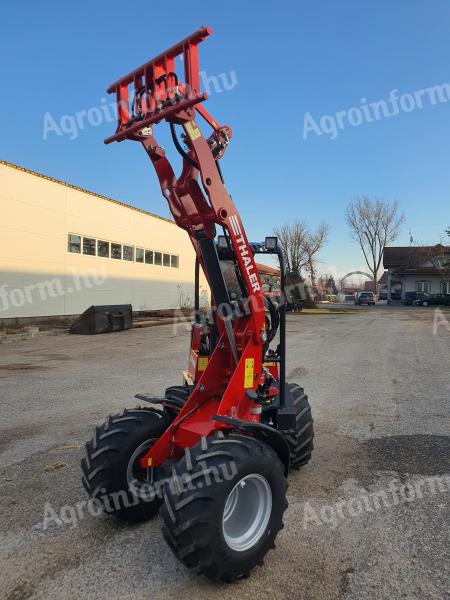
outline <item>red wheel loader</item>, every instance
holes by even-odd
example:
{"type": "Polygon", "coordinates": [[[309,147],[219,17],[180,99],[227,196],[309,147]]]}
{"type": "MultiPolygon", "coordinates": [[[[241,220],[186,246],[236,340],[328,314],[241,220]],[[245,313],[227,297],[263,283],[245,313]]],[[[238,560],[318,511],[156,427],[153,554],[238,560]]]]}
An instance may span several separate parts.
{"type": "Polygon", "coordinates": [[[152,163],[176,224],[188,233],[196,254],[196,310],[187,371],[183,375],[183,384],[167,388],[164,399],[138,394],[142,406],[111,416],[93,432],[82,461],[82,482],[94,502],[119,519],[130,523],[147,520],[159,513],[165,538],[176,557],[187,567],[214,580],[229,581],[245,576],[263,560],[283,526],[288,472],[309,462],[313,446],[313,421],[307,396],[299,385],[285,381],[286,348],[285,297],[278,304],[263,294],[254,254],[276,254],[280,260],[282,293],[284,289],[284,261],[276,237],[267,237],[264,243],[249,243],[236,207],[226,189],[219,163],[233,135],[230,127],[219,124],[202,106],[208,95],[201,92],[198,46],[212,31],[208,28],[201,29],[112,84],[107,91],[116,95],[118,123],[116,132],[104,142],[131,140],[141,144],[152,163]],[[178,177],[154,134],[157,124],[168,122],[175,147],[182,157],[183,170],[178,177]],[[211,293],[211,308],[206,315],[199,310],[199,269],[204,271],[211,293]],[[196,121],[200,116],[212,131],[205,138],[196,121]]]}

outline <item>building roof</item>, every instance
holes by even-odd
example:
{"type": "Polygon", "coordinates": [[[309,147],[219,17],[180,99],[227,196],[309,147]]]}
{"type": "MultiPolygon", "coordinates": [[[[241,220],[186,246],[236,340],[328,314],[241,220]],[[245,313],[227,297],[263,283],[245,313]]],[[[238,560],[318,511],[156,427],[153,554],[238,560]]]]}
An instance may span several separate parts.
{"type": "Polygon", "coordinates": [[[261,263],[256,263],[257,270],[261,273],[267,274],[269,275],[280,276],[280,270],[261,263]]]}
{"type": "Polygon", "coordinates": [[[412,246],[406,247],[386,247],[384,251],[383,263],[384,267],[393,271],[398,275],[403,274],[440,274],[440,269],[431,265],[423,266],[428,262],[444,254],[450,256],[450,246],[443,246],[441,243],[434,246],[426,246],[416,247],[412,246]]]}
{"type": "Polygon", "coordinates": [[[421,260],[425,261],[446,252],[450,252],[450,247],[439,244],[433,246],[428,246],[416,247],[412,246],[402,247],[386,247],[384,250],[383,262],[385,269],[394,266],[404,266],[409,265],[421,260]]]}
{"type": "Polygon", "coordinates": [[[166,218],[133,206],[120,201],[91,191],[68,183],[25,168],[6,161],[0,160],[0,164],[17,170],[52,182],[93,196],[130,209],[164,221],[175,225],[174,221],[166,218]]]}

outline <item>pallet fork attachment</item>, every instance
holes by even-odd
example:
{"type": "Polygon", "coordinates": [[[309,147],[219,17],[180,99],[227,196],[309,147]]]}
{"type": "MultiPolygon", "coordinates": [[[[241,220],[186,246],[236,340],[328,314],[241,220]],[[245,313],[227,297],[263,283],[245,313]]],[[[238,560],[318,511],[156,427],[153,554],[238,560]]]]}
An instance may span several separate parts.
{"type": "Polygon", "coordinates": [[[200,92],[200,79],[198,45],[211,34],[211,28],[203,27],[180,42],[110,85],[107,92],[116,94],[118,121],[116,133],[105,140],[105,144],[126,139],[132,139],[144,128],[168,118],[194,106],[197,111],[216,132],[222,128],[199,103],[207,99],[208,95],[200,92]],[[184,83],[181,82],[176,72],[175,62],[177,58],[183,59],[184,83]]]}

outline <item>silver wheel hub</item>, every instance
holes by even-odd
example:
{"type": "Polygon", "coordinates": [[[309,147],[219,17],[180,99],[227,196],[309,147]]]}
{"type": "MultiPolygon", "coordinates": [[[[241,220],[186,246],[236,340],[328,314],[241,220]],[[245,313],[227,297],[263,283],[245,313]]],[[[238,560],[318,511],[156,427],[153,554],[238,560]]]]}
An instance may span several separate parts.
{"type": "Polygon", "coordinates": [[[236,551],[244,551],[250,549],[261,539],[267,528],[272,511],[272,493],[271,488],[266,478],[258,474],[250,474],[240,480],[231,491],[226,501],[223,514],[223,532],[226,543],[232,549],[236,551]]]}

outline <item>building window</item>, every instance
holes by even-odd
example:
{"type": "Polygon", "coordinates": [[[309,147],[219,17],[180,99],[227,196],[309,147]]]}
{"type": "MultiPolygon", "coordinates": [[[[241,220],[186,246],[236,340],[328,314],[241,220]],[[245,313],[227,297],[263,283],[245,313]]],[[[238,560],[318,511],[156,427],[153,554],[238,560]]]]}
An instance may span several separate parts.
{"type": "Polygon", "coordinates": [[[138,263],[143,263],[167,267],[179,268],[179,256],[125,244],[122,244],[75,234],[68,234],[67,248],[69,252],[105,258],[109,258],[131,262],[135,260],[138,263]]]}
{"type": "Polygon", "coordinates": [[[110,243],[106,241],[101,240],[97,240],[97,256],[102,257],[109,258],[110,254],[110,243]]]}
{"type": "Polygon", "coordinates": [[[133,247],[128,245],[124,245],[123,248],[123,260],[129,261],[133,261],[133,247]]]}
{"type": "Polygon", "coordinates": [[[83,237],[83,253],[84,255],[88,255],[95,256],[96,254],[96,239],[92,238],[83,237]]]}
{"type": "Polygon", "coordinates": [[[450,281],[445,282],[444,280],[441,285],[442,289],[442,293],[445,294],[450,294],[450,281]]]}
{"type": "Polygon", "coordinates": [[[136,256],[135,258],[136,262],[141,263],[145,262],[144,261],[144,249],[142,248],[136,248],[136,256]]]}
{"type": "Polygon", "coordinates": [[[430,293],[431,291],[431,282],[429,281],[417,281],[416,284],[416,291],[420,293],[430,293]]]}
{"type": "Polygon", "coordinates": [[[111,243],[111,258],[120,260],[122,257],[122,248],[121,244],[113,243],[111,243]]]}
{"type": "Polygon", "coordinates": [[[68,251],[74,253],[81,253],[81,236],[72,234],[68,234],[68,251]]]}

